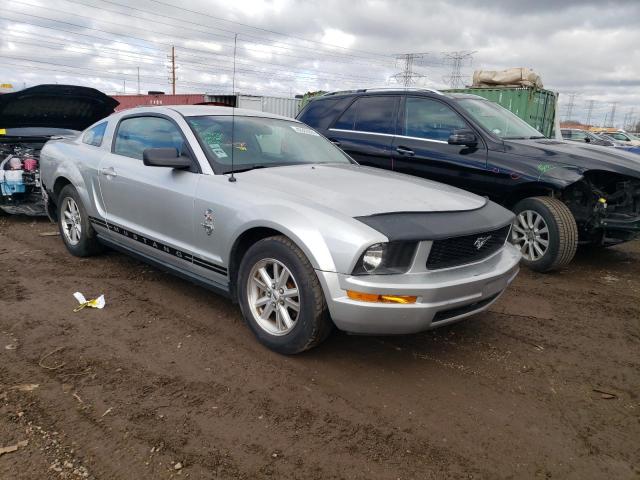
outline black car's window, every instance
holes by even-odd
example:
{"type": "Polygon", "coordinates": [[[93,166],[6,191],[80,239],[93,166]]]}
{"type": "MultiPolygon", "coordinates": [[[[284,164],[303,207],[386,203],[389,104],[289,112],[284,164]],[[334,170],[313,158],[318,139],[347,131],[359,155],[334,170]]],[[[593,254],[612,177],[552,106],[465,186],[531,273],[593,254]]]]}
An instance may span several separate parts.
{"type": "Polygon", "coordinates": [[[102,143],[105,131],[107,126],[107,122],[103,122],[90,129],[85,132],[82,138],[83,143],[95,146],[100,146],[102,143]]]}
{"type": "Polygon", "coordinates": [[[447,105],[439,101],[426,98],[412,97],[406,99],[403,131],[403,135],[431,140],[447,141],[453,130],[468,128],[465,122],[460,115],[459,115],[447,105]]]}
{"type": "Polygon", "coordinates": [[[180,131],[174,123],[164,118],[156,117],[131,117],[121,121],[117,130],[114,146],[114,153],[133,158],[142,160],[144,150],[150,148],[168,148],[175,147],[181,155],[184,148],[184,140],[180,131]]]}
{"type": "Polygon", "coordinates": [[[374,133],[391,134],[395,134],[395,119],[398,101],[398,97],[392,96],[374,96],[370,97],[362,97],[356,100],[343,114],[333,128],[374,133]]]}
{"type": "Polygon", "coordinates": [[[301,112],[298,119],[314,128],[324,129],[328,128],[331,123],[344,108],[345,104],[348,104],[350,99],[348,97],[334,98],[321,98],[312,100],[301,112]]]}

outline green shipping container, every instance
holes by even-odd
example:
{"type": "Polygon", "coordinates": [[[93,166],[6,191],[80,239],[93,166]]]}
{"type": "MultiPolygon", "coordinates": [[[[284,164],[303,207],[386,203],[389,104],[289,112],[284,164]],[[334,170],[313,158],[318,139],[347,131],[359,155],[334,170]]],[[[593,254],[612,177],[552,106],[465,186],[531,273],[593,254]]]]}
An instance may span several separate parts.
{"type": "Polygon", "coordinates": [[[554,125],[557,100],[557,94],[549,90],[539,89],[528,87],[468,87],[470,88],[444,90],[444,92],[457,93],[465,93],[477,95],[499,104],[527,122],[547,137],[552,137],[554,133],[554,125]]]}

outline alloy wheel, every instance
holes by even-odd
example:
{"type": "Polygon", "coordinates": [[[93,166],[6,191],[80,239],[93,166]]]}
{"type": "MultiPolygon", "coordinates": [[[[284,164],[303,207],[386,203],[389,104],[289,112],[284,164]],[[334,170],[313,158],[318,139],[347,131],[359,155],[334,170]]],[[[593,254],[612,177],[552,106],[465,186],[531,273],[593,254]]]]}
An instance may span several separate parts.
{"type": "Polygon", "coordinates": [[[70,197],[65,197],[62,210],[63,214],[62,223],[62,229],[66,240],[70,245],[74,246],[79,244],[82,232],[81,215],[77,204],[74,199],[70,197]]]}
{"type": "Polygon", "coordinates": [[[546,253],[549,247],[550,233],[547,225],[543,217],[538,212],[531,210],[525,210],[517,214],[516,218],[512,227],[512,243],[520,248],[521,253],[526,260],[535,261],[543,257],[546,253]]]}
{"type": "Polygon", "coordinates": [[[255,321],[263,330],[270,334],[279,336],[287,334],[295,327],[300,311],[300,295],[298,285],[291,271],[280,261],[271,258],[258,261],[253,267],[249,275],[247,287],[248,304],[255,321]]]}

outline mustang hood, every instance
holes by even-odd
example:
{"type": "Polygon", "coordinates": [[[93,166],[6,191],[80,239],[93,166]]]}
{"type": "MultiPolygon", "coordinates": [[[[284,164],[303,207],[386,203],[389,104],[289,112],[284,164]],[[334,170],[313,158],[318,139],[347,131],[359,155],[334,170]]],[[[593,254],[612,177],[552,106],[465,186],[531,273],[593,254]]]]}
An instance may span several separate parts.
{"type": "Polygon", "coordinates": [[[505,145],[510,153],[514,154],[539,158],[544,158],[544,162],[559,164],[575,167],[582,171],[593,170],[609,171],[634,177],[640,179],[640,157],[636,154],[609,147],[599,146],[545,139],[543,140],[505,140],[505,145]]]}
{"type": "Polygon", "coordinates": [[[464,211],[479,209],[487,203],[486,199],[459,189],[442,184],[406,175],[373,168],[354,165],[341,165],[304,165],[264,168],[236,174],[239,183],[245,183],[253,192],[269,190],[269,195],[279,194],[288,196],[294,202],[312,202],[319,206],[337,211],[352,217],[394,212],[431,212],[464,211]]]}
{"type": "Polygon", "coordinates": [[[97,121],[111,114],[119,103],[114,99],[93,88],[64,85],[40,85],[9,94],[0,95],[0,128],[44,127],[77,130],[83,130],[97,121]]]}

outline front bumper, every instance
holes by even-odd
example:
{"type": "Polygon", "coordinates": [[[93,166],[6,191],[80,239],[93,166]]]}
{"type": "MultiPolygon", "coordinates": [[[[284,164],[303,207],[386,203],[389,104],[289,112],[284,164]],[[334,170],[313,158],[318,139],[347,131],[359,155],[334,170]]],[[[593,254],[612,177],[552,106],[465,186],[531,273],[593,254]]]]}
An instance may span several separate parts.
{"type": "Polygon", "coordinates": [[[400,275],[355,276],[321,271],[317,272],[325,293],[329,310],[335,324],[340,330],[360,334],[405,334],[414,333],[452,323],[479,312],[489,307],[514,279],[519,270],[520,252],[509,243],[504,248],[491,257],[475,264],[437,271],[409,273],[400,275]],[[366,293],[418,296],[416,303],[406,304],[371,303],[349,299],[346,290],[353,290],[366,293]]]}

